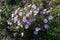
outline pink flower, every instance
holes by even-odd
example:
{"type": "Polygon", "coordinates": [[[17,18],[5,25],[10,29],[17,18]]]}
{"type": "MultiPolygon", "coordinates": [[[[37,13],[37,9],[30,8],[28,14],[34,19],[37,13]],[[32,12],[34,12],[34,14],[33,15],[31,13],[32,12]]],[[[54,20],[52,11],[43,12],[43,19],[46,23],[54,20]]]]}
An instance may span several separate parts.
{"type": "Polygon", "coordinates": [[[44,11],[40,11],[40,14],[46,14],[46,12],[44,11]]]}
{"type": "Polygon", "coordinates": [[[24,35],[24,32],[21,32],[21,37],[25,36],[24,35]]]}
{"type": "Polygon", "coordinates": [[[12,25],[12,22],[7,21],[8,25],[12,25]]]}
{"type": "Polygon", "coordinates": [[[46,12],[48,10],[46,9],[42,10],[46,12]]]}

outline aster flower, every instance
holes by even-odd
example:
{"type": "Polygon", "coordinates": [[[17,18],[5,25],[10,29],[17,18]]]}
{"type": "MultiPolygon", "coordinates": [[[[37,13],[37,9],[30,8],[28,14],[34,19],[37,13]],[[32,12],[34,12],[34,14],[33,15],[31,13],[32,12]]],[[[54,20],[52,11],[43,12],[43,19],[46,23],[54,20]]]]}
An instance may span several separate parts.
{"type": "Polygon", "coordinates": [[[25,24],[24,28],[27,29],[29,28],[29,25],[27,24],[25,24]]]}
{"type": "Polygon", "coordinates": [[[48,29],[46,28],[48,28],[48,24],[44,24],[44,28],[48,29]]]}
{"type": "Polygon", "coordinates": [[[7,20],[8,25],[12,25],[12,22],[8,21],[7,20]]]}
{"type": "Polygon", "coordinates": [[[11,18],[13,18],[15,14],[13,14],[12,13],[11,18]]]}
{"type": "Polygon", "coordinates": [[[22,22],[27,22],[28,21],[26,16],[24,16],[22,20],[24,21],[22,22]]]}
{"type": "Polygon", "coordinates": [[[35,19],[30,19],[29,22],[31,22],[35,21],[35,19]]]}
{"type": "Polygon", "coordinates": [[[39,31],[41,28],[36,27],[35,30],[35,31],[39,31]]]}
{"type": "Polygon", "coordinates": [[[18,20],[18,16],[15,16],[13,19],[13,20],[15,24],[18,20]]]}
{"type": "Polygon", "coordinates": [[[36,35],[38,35],[38,31],[36,31],[32,32],[36,35]]]}
{"type": "Polygon", "coordinates": [[[37,9],[34,9],[34,15],[37,15],[38,11],[39,13],[39,8],[35,8],[37,9]]]}
{"type": "Polygon", "coordinates": [[[48,16],[48,20],[51,20],[55,17],[52,16],[48,16]]]}
{"type": "Polygon", "coordinates": [[[46,13],[50,13],[51,11],[52,10],[47,10],[46,13]]]}
{"type": "Polygon", "coordinates": [[[44,17],[44,15],[40,15],[40,18],[43,19],[44,17]]]}
{"type": "Polygon", "coordinates": [[[28,13],[27,12],[26,17],[29,17],[30,13],[28,13]]]}
{"type": "Polygon", "coordinates": [[[34,19],[29,19],[26,23],[29,25],[31,25],[32,22],[36,20],[34,19]]]}
{"type": "Polygon", "coordinates": [[[32,6],[33,9],[36,9],[36,5],[34,3],[32,6]]]}
{"type": "Polygon", "coordinates": [[[46,19],[43,20],[44,23],[48,23],[48,20],[46,19]]]}
{"type": "Polygon", "coordinates": [[[30,17],[28,16],[32,15],[32,10],[29,10],[31,11],[27,13],[26,16],[26,17],[30,17]]]}
{"type": "Polygon", "coordinates": [[[46,12],[44,11],[40,11],[40,14],[46,14],[46,12]]]}

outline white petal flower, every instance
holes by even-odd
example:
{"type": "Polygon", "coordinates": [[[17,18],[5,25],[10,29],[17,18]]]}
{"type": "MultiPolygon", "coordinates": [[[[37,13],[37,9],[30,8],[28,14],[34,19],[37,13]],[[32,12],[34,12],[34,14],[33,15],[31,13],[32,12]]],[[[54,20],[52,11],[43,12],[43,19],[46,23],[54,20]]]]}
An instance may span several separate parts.
{"type": "Polygon", "coordinates": [[[49,27],[48,24],[44,24],[44,28],[48,29],[47,28],[49,27]]]}
{"type": "Polygon", "coordinates": [[[8,25],[12,25],[12,22],[7,21],[8,25]]]}
{"type": "Polygon", "coordinates": [[[34,16],[37,15],[38,11],[39,13],[39,8],[38,8],[34,10],[34,16]]]}
{"type": "Polygon", "coordinates": [[[36,27],[35,30],[35,31],[39,31],[41,28],[36,27]]]}
{"type": "Polygon", "coordinates": [[[47,11],[47,9],[42,10],[45,11],[47,11]]]}
{"type": "Polygon", "coordinates": [[[12,14],[11,17],[13,18],[15,14],[12,14]]]}
{"type": "Polygon", "coordinates": [[[24,35],[24,33],[22,31],[21,34],[22,38],[24,35]]]}
{"type": "Polygon", "coordinates": [[[3,9],[0,9],[0,13],[2,10],[3,9]]]}
{"type": "Polygon", "coordinates": [[[20,27],[23,28],[23,26],[24,25],[20,24],[20,27]]]}
{"type": "Polygon", "coordinates": [[[27,7],[23,7],[25,8],[23,9],[27,11],[27,7]]]}
{"type": "Polygon", "coordinates": [[[23,13],[21,12],[19,12],[19,16],[22,16],[23,13]]]}
{"type": "Polygon", "coordinates": [[[25,29],[28,29],[29,27],[29,25],[27,23],[25,26],[25,29]]]}
{"type": "Polygon", "coordinates": [[[13,20],[14,20],[14,22],[15,24],[18,20],[18,16],[15,16],[13,20]]]}
{"type": "Polygon", "coordinates": [[[48,16],[48,20],[51,20],[55,17],[52,16],[48,16]]]}
{"type": "Polygon", "coordinates": [[[32,13],[32,10],[30,10],[30,13],[32,13]]]}
{"type": "Polygon", "coordinates": [[[18,29],[20,27],[18,26],[15,28],[18,29]]]}
{"type": "Polygon", "coordinates": [[[38,31],[36,31],[32,32],[36,35],[38,35],[38,31]]]}
{"type": "Polygon", "coordinates": [[[17,10],[16,8],[15,14],[17,14],[17,13],[20,8],[18,8],[17,10]]]}
{"type": "Polygon", "coordinates": [[[48,10],[47,12],[46,10],[46,13],[50,13],[51,11],[52,10],[48,10]]]}
{"type": "Polygon", "coordinates": [[[33,9],[36,9],[36,5],[34,3],[32,6],[33,9]]]}

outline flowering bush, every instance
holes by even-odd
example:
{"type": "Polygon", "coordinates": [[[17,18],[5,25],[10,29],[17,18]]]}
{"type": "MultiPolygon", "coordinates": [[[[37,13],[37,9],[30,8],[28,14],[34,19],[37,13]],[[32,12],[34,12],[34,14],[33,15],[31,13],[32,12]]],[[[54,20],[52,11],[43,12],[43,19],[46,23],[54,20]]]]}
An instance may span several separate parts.
{"type": "Polygon", "coordinates": [[[43,1],[45,0],[36,0],[38,1],[34,0],[29,1],[31,0],[12,0],[14,1],[10,0],[9,1],[7,0],[1,0],[0,6],[1,4],[0,13],[0,40],[59,40],[60,38],[59,39],[60,35],[60,21],[59,23],[60,19],[59,16],[60,18],[60,10],[59,12],[60,8],[60,6],[59,8],[60,4],[59,2],[58,4],[59,0],[58,1],[54,0],[56,1],[52,0],[54,1],[50,0],[52,1],[47,0],[43,1]]]}

